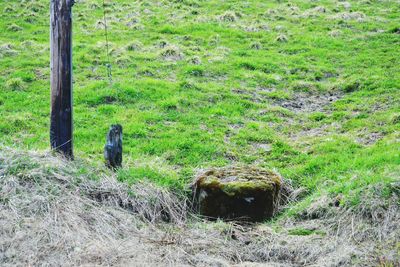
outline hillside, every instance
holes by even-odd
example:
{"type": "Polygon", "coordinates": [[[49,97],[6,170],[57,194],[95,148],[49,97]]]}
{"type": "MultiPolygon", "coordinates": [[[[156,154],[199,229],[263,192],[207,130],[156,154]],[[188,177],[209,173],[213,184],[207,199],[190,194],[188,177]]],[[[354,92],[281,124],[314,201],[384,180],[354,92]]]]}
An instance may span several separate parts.
{"type": "MultiPolygon", "coordinates": [[[[87,196],[77,196],[56,179],[59,175],[100,182],[105,176],[117,181],[112,187],[135,187],[144,183],[166,192],[189,217],[195,216],[178,204],[189,198],[189,185],[198,171],[212,167],[247,164],[277,170],[293,190],[290,203],[285,204],[276,220],[258,225],[269,230],[242,229],[234,224],[206,223],[197,218],[188,223],[186,216],[176,225],[117,229],[110,234],[116,247],[124,240],[117,231],[156,231],[158,242],[140,248],[147,252],[160,245],[158,259],[149,258],[149,263],[168,262],[171,254],[171,264],[208,264],[180,258],[186,255],[202,258],[201,253],[212,255],[214,265],[220,259],[227,264],[249,262],[303,265],[341,265],[340,261],[322,262],[343,254],[343,264],[375,265],[399,263],[399,228],[392,223],[398,219],[400,165],[400,2],[395,0],[335,1],[276,0],[272,1],[238,0],[106,1],[106,15],[112,72],[112,84],[107,77],[107,60],[102,1],[78,0],[73,8],[74,32],[74,142],[78,168],[71,174],[65,169],[55,169],[47,176],[47,166],[67,164],[48,155],[50,95],[49,76],[49,4],[47,0],[0,0],[0,159],[0,195],[2,236],[9,235],[10,239],[0,238],[0,260],[12,265],[19,256],[10,250],[18,232],[5,227],[8,218],[30,220],[55,215],[49,211],[32,215],[8,214],[24,210],[24,197],[6,187],[17,182],[28,195],[24,176],[36,177],[38,167],[46,178],[46,184],[34,184],[38,193],[55,181],[59,192],[64,192],[80,205],[88,201],[87,196]],[[112,123],[120,123],[124,129],[124,160],[122,169],[113,175],[101,167],[106,133],[112,123]],[[234,229],[257,240],[257,245],[241,252],[235,251],[243,245],[218,234],[234,229]],[[38,151],[39,163],[7,163],[8,157],[18,160],[19,155],[32,155],[30,151],[38,151]],[[183,224],[184,237],[197,236],[193,243],[174,235],[183,224]],[[216,230],[216,248],[205,249],[216,230]],[[351,238],[342,247],[337,244],[346,236],[351,238]],[[178,240],[169,247],[169,234],[178,240]],[[300,247],[303,242],[310,243],[309,251],[300,247]],[[268,253],[261,248],[267,244],[272,247],[268,253]],[[7,200],[14,197],[19,201],[14,203],[7,200]],[[273,242],[283,237],[283,243],[273,242]],[[194,251],[184,250],[191,245],[194,251]],[[372,233],[364,232],[370,226],[372,233]],[[221,255],[223,246],[227,254],[221,255]]],[[[70,241],[84,243],[93,237],[100,242],[106,237],[100,232],[115,227],[115,221],[107,221],[104,207],[96,203],[96,212],[104,212],[94,228],[88,225],[83,239],[70,241]],[[100,220],[106,220],[102,230],[100,220]]],[[[79,258],[92,250],[76,252],[62,255],[78,264],[124,264],[120,258],[110,263],[105,260],[113,251],[105,250],[98,262],[79,258]]],[[[147,218],[133,216],[123,208],[113,220],[138,220],[146,223],[147,218]]],[[[51,206],[61,203],[47,196],[42,200],[51,206]]],[[[36,263],[26,255],[23,264],[36,263]]],[[[44,222],[37,229],[46,229],[45,224],[54,222],[44,222]]],[[[31,235],[26,228],[21,227],[26,236],[31,235]]],[[[66,230],[65,235],[74,232],[71,227],[66,230]]],[[[27,248],[34,255],[41,253],[27,248]]]]}
{"type": "Polygon", "coordinates": [[[81,161],[71,163],[48,154],[20,151],[2,147],[0,156],[0,262],[3,266],[191,266],[395,266],[398,262],[398,241],[400,237],[398,196],[394,195],[385,202],[380,199],[381,187],[371,187],[362,194],[363,200],[356,208],[348,209],[333,205],[325,195],[298,215],[279,219],[272,224],[243,225],[221,221],[213,222],[204,220],[191,213],[188,207],[189,201],[186,197],[147,183],[141,183],[129,186],[116,181],[116,177],[106,170],[81,161]]]}

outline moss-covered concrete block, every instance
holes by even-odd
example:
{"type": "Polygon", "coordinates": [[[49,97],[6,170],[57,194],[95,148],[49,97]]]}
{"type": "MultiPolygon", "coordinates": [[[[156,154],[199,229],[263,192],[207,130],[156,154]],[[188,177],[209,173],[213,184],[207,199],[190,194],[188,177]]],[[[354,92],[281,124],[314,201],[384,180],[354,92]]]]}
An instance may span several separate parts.
{"type": "Polygon", "coordinates": [[[260,221],[271,218],[275,213],[277,204],[280,196],[281,178],[279,174],[268,170],[252,167],[231,167],[208,170],[196,178],[194,189],[194,193],[197,205],[201,214],[208,217],[237,220],[260,221]]]}

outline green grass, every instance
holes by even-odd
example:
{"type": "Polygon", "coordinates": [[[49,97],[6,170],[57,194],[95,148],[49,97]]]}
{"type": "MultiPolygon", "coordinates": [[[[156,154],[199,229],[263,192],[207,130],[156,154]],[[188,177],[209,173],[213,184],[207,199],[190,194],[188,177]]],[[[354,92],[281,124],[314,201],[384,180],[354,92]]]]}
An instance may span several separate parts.
{"type": "Polygon", "coordinates": [[[289,235],[304,236],[306,236],[310,235],[315,234],[323,236],[327,234],[326,233],[322,231],[318,230],[314,230],[301,228],[292,228],[294,229],[289,229],[288,232],[289,235]]]}
{"type": "MultiPolygon", "coordinates": [[[[339,1],[318,1],[319,9],[316,2],[301,0],[289,1],[191,1],[136,1],[108,1],[109,33],[113,71],[113,85],[107,83],[106,54],[100,1],[85,1],[74,6],[74,105],[75,151],[78,156],[101,161],[105,136],[110,124],[119,122],[124,128],[124,169],[119,174],[120,180],[132,182],[142,179],[149,179],[166,186],[182,188],[189,183],[198,169],[213,166],[223,166],[239,162],[275,168],[286,177],[307,188],[311,195],[327,191],[333,195],[343,194],[345,203],[357,204],[360,192],[369,185],[399,180],[400,152],[400,77],[399,70],[400,36],[397,30],[400,25],[400,5],[395,1],[348,1],[352,6],[348,9],[339,1]],[[293,101],[299,95],[326,95],[330,92],[341,98],[311,110],[297,112],[280,105],[285,101],[293,101]]],[[[49,145],[49,13],[48,0],[0,1],[0,29],[0,138],[5,145],[34,149],[47,149],[49,145]]]]}

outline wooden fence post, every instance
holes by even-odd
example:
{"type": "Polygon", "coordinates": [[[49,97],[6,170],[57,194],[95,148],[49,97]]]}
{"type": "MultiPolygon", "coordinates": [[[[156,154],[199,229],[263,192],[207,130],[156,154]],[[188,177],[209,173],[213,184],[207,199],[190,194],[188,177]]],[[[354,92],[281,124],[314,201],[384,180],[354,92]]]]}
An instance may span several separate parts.
{"type": "Polygon", "coordinates": [[[111,126],[107,135],[106,144],[104,148],[104,156],[107,168],[108,167],[114,170],[121,167],[122,165],[122,151],[123,153],[122,143],[123,129],[121,125],[117,124],[115,125],[111,125],[111,126]]]}
{"type": "Polygon", "coordinates": [[[73,114],[72,95],[72,8],[75,0],[51,0],[50,9],[50,34],[51,60],[50,64],[51,70],[51,113],[50,140],[52,149],[60,152],[68,158],[73,159],[73,121],[72,116],[73,114]]]}

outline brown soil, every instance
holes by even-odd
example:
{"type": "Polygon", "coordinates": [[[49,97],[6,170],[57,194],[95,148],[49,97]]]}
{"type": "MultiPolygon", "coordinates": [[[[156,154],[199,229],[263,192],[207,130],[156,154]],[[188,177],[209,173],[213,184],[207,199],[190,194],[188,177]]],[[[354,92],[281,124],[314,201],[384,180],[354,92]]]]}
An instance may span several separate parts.
{"type": "Polygon", "coordinates": [[[310,113],[319,111],[320,112],[325,111],[329,105],[340,99],[343,95],[339,92],[330,92],[323,94],[318,94],[304,93],[303,92],[294,94],[292,98],[288,100],[276,100],[274,104],[290,110],[297,113],[310,113]]]}

